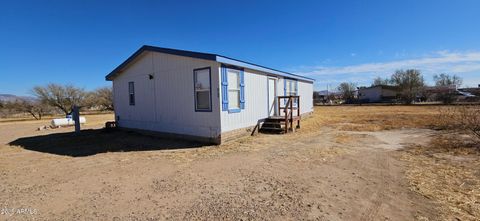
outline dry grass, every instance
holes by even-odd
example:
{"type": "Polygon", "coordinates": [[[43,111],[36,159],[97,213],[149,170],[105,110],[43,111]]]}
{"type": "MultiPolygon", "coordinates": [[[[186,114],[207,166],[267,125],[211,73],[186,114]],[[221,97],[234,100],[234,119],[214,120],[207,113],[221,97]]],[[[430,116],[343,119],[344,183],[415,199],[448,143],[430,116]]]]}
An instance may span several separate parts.
{"type": "MultiPolygon", "coordinates": [[[[302,128],[296,133],[288,133],[278,140],[279,136],[262,134],[254,137],[245,137],[217,146],[207,146],[187,148],[177,148],[177,146],[188,146],[175,141],[165,140],[123,132],[106,132],[91,130],[91,136],[48,135],[49,133],[72,132],[71,128],[61,128],[54,131],[45,131],[35,132],[38,137],[29,141],[26,145],[44,148],[41,152],[53,151],[60,155],[68,148],[82,150],[94,146],[114,153],[108,154],[99,154],[94,157],[76,158],[60,158],[53,155],[36,154],[32,151],[21,151],[21,149],[3,148],[4,154],[19,155],[23,154],[27,157],[44,157],[34,164],[45,163],[43,173],[51,170],[46,165],[64,163],[74,166],[78,163],[84,161],[100,169],[105,167],[96,166],[101,162],[106,164],[111,163],[110,171],[114,171],[125,162],[131,162],[128,167],[137,165],[142,171],[150,161],[160,169],[167,164],[159,164],[172,161],[187,168],[195,168],[196,162],[205,163],[205,172],[212,168],[210,164],[223,156],[234,155],[236,159],[249,159],[253,156],[259,157],[254,161],[244,161],[249,163],[262,162],[272,162],[274,166],[295,165],[303,171],[309,171],[325,161],[338,161],[335,157],[353,151],[349,146],[357,145],[364,135],[353,133],[346,131],[375,131],[404,128],[434,128],[439,109],[447,107],[439,106],[330,106],[328,107],[315,107],[314,115],[302,121],[302,128]],[[162,149],[164,151],[136,151],[136,147],[154,150],[162,149]],[[131,154],[117,153],[131,149],[131,154]],[[57,149],[44,149],[54,145],[57,149]]],[[[457,218],[463,220],[477,220],[480,215],[480,156],[462,134],[451,134],[445,133],[426,146],[412,147],[402,153],[402,158],[407,164],[406,177],[410,183],[412,190],[430,199],[439,205],[441,219],[450,220],[457,218]]],[[[42,124],[48,124],[49,120],[41,120],[32,125],[25,125],[34,122],[0,122],[4,132],[17,129],[21,135],[27,137],[34,129],[42,124]]],[[[101,128],[105,120],[113,120],[113,114],[89,115],[85,127],[101,128]]],[[[207,198],[210,206],[217,207],[225,202],[207,198]]],[[[212,198],[224,197],[215,190],[210,190],[216,194],[212,198]]],[[[70,173],[78,175],[78,171],[97,171],[82,169],[70,173]]],[[[189,170],[185,177],[198,173],[189,170]]],[[[225,166],[225,161],[219,161],[217,165],[225,166]]],[[[0,137],[6,142],[11,138],[0,137]]],[[[217,179],[223,183],[227,178],[217,179]]],[[[284,167],[274,168],[279,171],[284,167]]],[[[95,153],[104,153],[104,151],[92,152],[95,153]]],[[[232,202],[237,202],[232,199],[226,199],[232,202]]],[[[191,180],[181,182],[196,182],[191,180]]],[[[362,157],[366,155],[352,155],[362,157]]],[[[103,177],[117,177],[112,175],[103,177]]],[[[11,179],[11,183],[17,183],[11,179]]]]}
{"type": "MultiPolygon", "coordinates": [[[[289,160],[304,161],[311,159],[317,159],[328,160],[347,151],[337,146],[354,144],[358,139],[357,135],[345,133],[345,131],[375,131],[406,128],[435,128],[440,109],[448,108],[443,106],[326,106],[324,107],[315,107],[314,114],[302,121],[302,127],[298,132],[284,135],[296,148],[297,153],[285,152],[292,149],[287,146],[283,147],[271,137],[276,135],[262,135],[254,137],[246,137],[218,146],[212,146],[197,148],[158,152],[139,152],[135,155],[137,159],[154,158],[161,156],[176,162],[189,162],[202,158],[215,158],[221,155],[226,155],[241,152],[264,151],[275,145],[273,157],[282,159],[288,156],[289,160]],[[321,136],[327,133],[335,133],[331,141],[321,136]],[[330,141],[330,145],[324,145],[330,141]]],[[[438,203],[442,219],[450,220],[456,218],[463,220],[479,220],[480,211],[480,157],[478,153],[462,134],[451,134],[445,133],[432,141],[430,145],[424,147],[420,146],[410,148],[402,153],[402,159],[407,162],[407,178],[411,185],[412,190],[438,203]]],[[[139,138],[135,141],[129,138],[135,135],[128,134],[120,139],[116,138],[116,143],[121,146],[123,142],[131,146],[141,146],[156,145],[157,140],[147,137],[139,138]]],[[[86,117],[89,125],[97,124],[101,125],[106,120],[113,120],[113,114],[93,115],[86,117]]],[[[103,140],[107,143],[115,136],[107,134],[98,134],[91,138],[93,143],[103,140]]],[[[85,139],[72,138],[80,145],[89,145],[85,139]]],[[[15,124],[24,124],[24,122],[3,122],[2,125],[15,124]]],[[[122,157],[134,158],[134,156],[122,155],[122,157]]],[[[49,120],[35,122],[43,123],[49,120]]],[[[46,143],[53,142],[47,139],[46,143]]]]}
{"type": "Polygon", "coordinates": [[[444,134],[438,136],[426,147],[419,146],[410,148],[403,153],[402,159],[408,162],[407,177],[411,185],[412,190],[434,201],[439,204],[440,217],[445,220],[480,220],[480,170],[480,157],[479,152],[472,146],[473,142],[466,142],[470,139],[460,134],[444,134]]]}
{"type": "MultiPolygon", "coordinates": [[[[438,204],[441,220],[480,220],[480,169],[480,154],[472,136],[450,131],[442,131],[440,135],[436,136],[429,145],[412,147],[402,153],[402,160],[407,161],[407,170],[406,175],[412,190],[430,199],[438,204]]],[[[323,126],[332,127],[336,129],[350,131],[376,131],[405,128],[438,128],[440,114],[452,107],[446,106],[328,106],[324,107],[315,107],[315,114],[308,120],[303,121],[302,133],[309,133],[314,132],[323,126]]],[[[342,133],[335,135],[335,141],[342,144],[349,144],[356,138],[342,133]]]]}
{"type": "Polygon", "coordinates": [[[435,124],[435,119],[438,114],[438,110],[446,107],[442,106],[399,106],[329,106],[315,107],[315,112],[309,120],[305,121],[302,126],[302,131],[315,131],[321,126],[333,126],[338,129],[342,130],[361,131],[375,131],[404,128],[432,128],[435,124]]]}
{"type": "MultiPolygon", "coordinates": [[[[27,114],[19,114],[15,115],[6,117],[0,117],[0,123],[13,122],[32,121],[36,121],[36,122],[44,120],[51,120],[57,118],[63,118],[66,116],[62,114],[51,115],[47,115],[43,116],[41,120],[35,120],[31,115],[27,114]]],[[[109,115],[113,116],[113,114],[113,112],[109,111],[91,111],[89,112],[82,112],[81,115],[89,118],[93,116],[93,117],[98,116],[105,116],[109,115]]],[[[114,118],[113,117],[109,120],[114,120],[114,118]]]]}

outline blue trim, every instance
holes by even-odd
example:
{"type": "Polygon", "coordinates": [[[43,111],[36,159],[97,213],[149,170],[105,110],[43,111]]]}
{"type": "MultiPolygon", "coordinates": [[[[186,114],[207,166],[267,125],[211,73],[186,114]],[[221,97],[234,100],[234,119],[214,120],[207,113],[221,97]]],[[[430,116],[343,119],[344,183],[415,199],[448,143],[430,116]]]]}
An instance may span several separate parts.
{"type": "Polygon", "coordinates": [[[270,97],[269,92],[269,83],[270,79],[271,78],[267,77],[267,116],[270,116],[270,110],[269,95],[270,97]]]}
{"type": "Polygon", "coordinates": [[[221,68],[221,78],[222,102],[222,111],[228,111],[228,84],[227,73],[227,69],[226,67],[222,65],[221,68]]]}
{"type": "Polygon", "coordinates": [[[241,109],[230,109],[229,108],[228,113],[237,113],[241,112],[241,109]]]}
{"type": "Polygon", "coordinates": [[[205,67],[203,68],[198,68],[193,70],[193,82],[194,86],[193,90],[194,94],[194,104],[195,112],[212,112],[212,96],[211,73],[211,67],[205,67]],[[196,87],[196,71],[205,70],[208,69],[209,71],[209,88],[210,86],[209,95],[210,101],[209,105],[209,109],[197,109],[197,103],[196,90],[195,86],[196,87]]]}
{"type": "Polygon", "coordinates": [[[243,68],[235,66],[227,65],[222,64],[221,68],[222,88],[222,111],[228,111],[228,113],[236,113],[240,112],[242,111],[240,110],[245,108],[244,87],[244,72],[243,68]],[[234,70],[238,71],[239,75],[240,85],[240,93],[239,104],[239,108],[233,109],[229,109],[228,104],[229,104],[228,95],[228,69],[234,70]]]}
{"type": "MultiPolygon", "coordinates": [[[[286,91],[287,91],[286,87],[286,83],[287,79],[285,78],[283,79],[284,83],[284,96],[286,96],[286,91]]],[[[284,98],[283,100],[284,106],[286,104],[286,100],[284,98]]]]}
{"type": "Polygon", "coordinates": [[[315,81],[314,79],[290,73],[277,70],[262,66],[247,62],[223,56],[217,55],[216,61],[224,64],[228,64],[242,67],[260,71],[265,72],[276,75],[288,78],[291,78],[301,80],[312,83],[315,81]]]}
{"type": "Polygon", "coordinates": [[[143,52],[147,51],[151,51],[175,55],[195,58],[215,61],[217,55],[215,54],[204,53],[182,50],[174,49],[158,47],[146,45],[144,45],[124,61],[105,77],[107,81],[111,81],[117,74],[131,62],[141,55],[143,52]]]}
{"type": "Polygon", "coordinates": [[[181,56],[201,59],[215,61],[220,63],[232,65],[247,68],[264,72],[284,77],[296,79],[312,83],[315,81],[314,79],[290,73],[277,70],[263,66],[223,56],[215,54],[197,52],[182,50],[166,48],[144,45],[128,58],[118,66],[111,72],[105,77],[107,81],[113,80],[129,63],[133,61],[138,57],[145,51],[150,51],[181,56]]]}
{"type": "MultiPolygon", "coordinates": [[[[296,80],[294,80],[295,84],[295,93],[298,97],[299,94],[298,93],[298,81],[296,80]]],[[[298,100],[294,99],[294,101],[297,101],[292,104],[296,107],[298,107],[299,103],[298,105],[298,100]]]]}
{"type": "Polygon", "coordinates": [[[240,71],[244,71],[244,68],[238,66],[226,64],[222,64],[222,66],[228,68],[228,69],[232,69],[240,71]]]}
{"type": "Polygon", "coordinates": [[[240,83],[240,99],[239,101],[240,109],[245,109],[245,90],[244,75],[244,71],[242,70],[241,69],[239,73],[240,83]]]}

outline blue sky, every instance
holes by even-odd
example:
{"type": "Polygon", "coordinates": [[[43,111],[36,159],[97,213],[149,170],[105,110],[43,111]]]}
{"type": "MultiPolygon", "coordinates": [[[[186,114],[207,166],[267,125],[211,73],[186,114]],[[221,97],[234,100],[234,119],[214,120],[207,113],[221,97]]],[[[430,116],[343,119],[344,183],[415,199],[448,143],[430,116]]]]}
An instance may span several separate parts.
{"type": "Polygon", "coordinates": [[[397,68],[417,68],[423,71],[426,80],[431,81],[433,74],[444,72],[458,75],[464,78],[464,85],[475,86],[480,83],[480,1],[473,0],[457,1],[428,0],[350,1],[333,0],[329,1],[79,1],[19,1],[3,1],[0,14],[0,93],[27,95],[32,87],[52,82],[65,84],[70,83],[88,90],[111,84],[103,77],[143,44],[205,52],[216,53],[287,71],[305,75],[316,79],[316,90],[324,90],[328,84],[332,87],[343,81],[351,81],[361,85],[368,85],[375,76],[387,77],[397,68]]]}

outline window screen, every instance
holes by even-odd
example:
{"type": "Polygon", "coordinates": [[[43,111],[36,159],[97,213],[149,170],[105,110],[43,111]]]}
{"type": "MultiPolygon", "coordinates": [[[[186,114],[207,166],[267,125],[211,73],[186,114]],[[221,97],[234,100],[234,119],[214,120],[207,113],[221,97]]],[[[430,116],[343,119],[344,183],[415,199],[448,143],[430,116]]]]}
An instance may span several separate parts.
{"type": "Polygon", "coordinates": [[[129,104],[131,105],[135,105],[135,95],[134,82],[130,82],[128,83],[129,99],[129,104]]]}
{"type": "Polygon", "coordinates": [[[228,82],[228,101],[229,101],[228,105],[230,110],[233,109],[240,109],[240,77],[239,79],[240,72],[236,70],[228,70],[228,78],[227,76],[228,82]]]}
{"type": "Polygon", "coordinates": [[[210,68],[206,68],[204,69],[195,70],[194,72],[195,98],[195,109],[199,111],[210,111],[211,109],[211,95],[210,72],[210,68]]]}

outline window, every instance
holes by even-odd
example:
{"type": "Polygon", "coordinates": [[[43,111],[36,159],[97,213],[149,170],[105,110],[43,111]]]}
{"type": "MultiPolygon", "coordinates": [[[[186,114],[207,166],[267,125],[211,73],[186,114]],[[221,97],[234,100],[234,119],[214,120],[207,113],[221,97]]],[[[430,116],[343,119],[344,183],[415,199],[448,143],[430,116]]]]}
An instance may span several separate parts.
{"type": "Polygon", "coordinates": [[[194,70],[194,74],[195,106],[195,110],[198,111],[211,111],[211,84],[210,67],[206,68],[198,69],[194,70]]]}
{"type": "MultiPolygon", "coordinates": [[[[298,95],[298,86],[297,81],[293,80],[290,80],[286,79],[285,82],[285,96],[294,96],[298,95]]],[[[293,105],[296,106],[297,106],[298,102],[298,99],[293,99],[293,105]]]]}
{"type": "Polygon", "coordinates": [[[228,80],[228,109],[231,110],[239,110],[240,108],[240,71],[236,70],[229,69],[227,78],[228,80]]]}
{"type": "Polygon", "coordinates": [[[134,104],[135,106],[135,97],[134,82],[128,82],[129,99],[129,104],[133,106],[134,104]]]}
{"type": "Polygon", "coordinates": [[[296,81],[292,80],[286,80],[286,96],[296,96],[298,91],[297,88],[297,86],[296,81]]]}
{"type": "Polygon", "coordinates": [[[231,66],[221,65],[221,85],[222,107],[222,111],[227,111],[230,113],[236,113],[241,112],[242,109],[245,109],[245,93],[244,72],[242,68],[231,66]]]}

